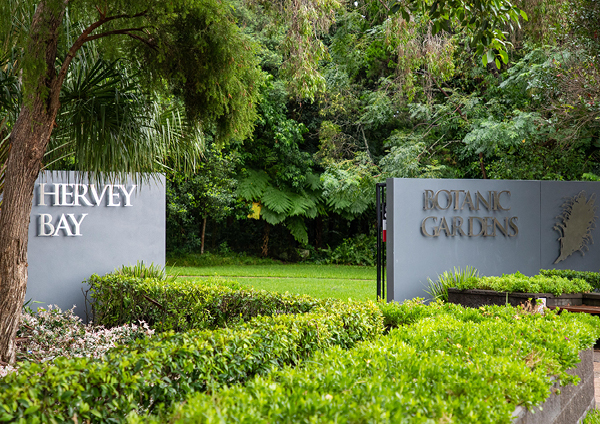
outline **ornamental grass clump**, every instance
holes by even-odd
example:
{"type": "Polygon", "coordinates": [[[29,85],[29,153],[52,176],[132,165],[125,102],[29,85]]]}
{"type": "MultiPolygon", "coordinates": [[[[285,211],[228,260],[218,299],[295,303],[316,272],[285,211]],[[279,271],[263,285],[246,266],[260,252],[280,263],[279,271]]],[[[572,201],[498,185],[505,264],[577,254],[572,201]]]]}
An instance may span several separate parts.
{"type": "Polygon", "coordinates": [[[437,300],[448,301],[448,293],[447,289],[461,285],[474,284],[479,278],[479,274],[476,268],[468,266],[463,270],[459,267],[455,267],[453,272],[445,271],[441,274],[435,282],[428,278],[428,288],[424,290],[431,296],[431,300],[437,300]]]}

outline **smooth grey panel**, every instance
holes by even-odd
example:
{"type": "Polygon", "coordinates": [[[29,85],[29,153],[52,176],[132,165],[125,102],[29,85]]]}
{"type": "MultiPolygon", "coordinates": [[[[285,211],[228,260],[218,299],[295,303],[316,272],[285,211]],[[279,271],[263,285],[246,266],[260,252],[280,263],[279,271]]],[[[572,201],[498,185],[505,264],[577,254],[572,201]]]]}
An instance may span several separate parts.
{"type": "Polygon", "coordinates": [[[534,275],[539,271],[541,238],[539,218],[540,202],[540,181],[471,180],[394,179],[387,179],[387,215],[388,219],[387,268],[387,299],[399,301],[416,297],[429,297],[425,292],[428,277],[435,281],[440,273],[458,267],[472,266],[478,269],[482,275],[497,275],[519,271],[525,274],[534,275]],[[505,217],[517,217],[518,235],[510,238],[498,233],[495,237],[440,236],[435,238],[427,238],[421,232],[421,223],[427,216],[445,217],[449,224],[454,216],[460,216],[466,221],[471,217],[495,217],[502,222],[505,217]],[[466,208],[456,211],[453,206],[448,210],[424,211],[424,190],[436,190],[468,190],[472,196],[477,192],[499,191],[510,190],[510,199],[503,193],[502,204],[508,211],[489,211],[485,210],[471,211],[466,208]]]}
{"type": "MultiPolygon", "coordinates": [[[[589,250],[584,250],[583,255],[580,251],[574,253],[561,262],[554,264],[560,253],[560,233],[553,228],[557,223],[562,222],[558,217],[563,211],[562,205],[567,199],[576,196],[584,189],[588,201],[595,193],[595,206],[600,205],[600,182],[565,182],[541,181],[541,196],[542,202],[540,223],[542,228],[541,263],[541,269],[571,269],[583,271],[600,271],[600,230],[594,228],[591,233],[593,242],[586,243],[589,250]]],[[[596,210],[596,216],[600,215],[596,210]]]]}
{"type": "MultiPolygon", "coordinates": [[[[26,298],[43,302],[42,306],[54,303],[64,310],[76,305],[76,314],[85,318],[84,299],[82,292],[83,281],[93,274],[103,275],[122,265],[135,265],[138,260],[163,266],[165,261],[165,180],[163,176],[135,189],[131,197],[131,206],[124,206],[125,197],[113,198],[115,204],[119,199],[122,206],[108,207],[106,194],[100,206],[53,206],[49,204],[51,196],[46,196],[46,206],[38,206],[40,183],[88,183],[77,179],[73,173],[43,172],[36,182],[29,232],[28,252],[29,274],[26,298]],[[62,214],[74,214],[76,219],[87,213],[80,225],[80,237],[68,237],[62,229],[58,236],[38,237],[40,214],[51,214],[56,222],[62,214]]],[[[130,189],[132,182],[128,181],[123,184],[130,189]]],[[[67,197],[67,202],[72,203],[72,197],[67,197]]]]}

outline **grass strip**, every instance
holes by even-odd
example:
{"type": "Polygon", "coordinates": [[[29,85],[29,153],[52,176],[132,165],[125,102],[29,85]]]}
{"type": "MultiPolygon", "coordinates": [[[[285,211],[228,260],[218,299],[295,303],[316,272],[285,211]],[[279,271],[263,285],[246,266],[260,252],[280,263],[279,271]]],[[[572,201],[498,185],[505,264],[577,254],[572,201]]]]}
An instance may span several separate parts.
{"type": "MultiPolygon", "coordinates": [[[[256,290],[263,290],[281,293],[288,293],[296,295],[307,295],[312,297],[321,299],[332,298],[343,300],[376,300],[376,296],[375,283],[371,281],[359,280],[337,279],[318,279],[302,278],[256,277],[228,277],[238,282],[241,286],[254,288],[256,290]]],[[[178,277],[178,279],[192,281],[197,281],[198,277],[178,277]]]]}
{"type": "Polygon", "coordinates": [[[211,276],[228,277],[232,276],[259,277],[280,277],[303,278],[328,278],[337,279],[376,280],[376,271],[375,267],[352,266],[336,265],[321,265],[293,264],[281,265],[236,265],[216,266],[186,267],[174,266],[168,268],[168,274],[173,275],[198,276],[211,276]]]}

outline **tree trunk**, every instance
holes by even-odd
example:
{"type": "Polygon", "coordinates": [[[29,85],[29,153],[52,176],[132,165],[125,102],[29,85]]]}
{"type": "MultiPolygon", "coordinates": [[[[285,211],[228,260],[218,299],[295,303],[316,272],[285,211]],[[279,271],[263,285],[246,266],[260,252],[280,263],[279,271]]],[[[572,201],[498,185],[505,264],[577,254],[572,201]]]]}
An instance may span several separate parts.
{"type": "Polygon", "coordinates": [[[265,220],[262,248],[262,256],[267,258],[268,254],[269,235],[270,231],[270,225],[265,220]]]}
{"type": "Polygon", "coordinates": [[[318,215],[316,219],[315,228],[315,246],[317,249],[321,249],[322,245],[323,224],[323,220],[322,216],[318,215]]]}
{"type": "Polygon", "coordinates": [[[205,217],[204,216],[203,221],[201,235],[201,254],[203,254],[204,253],[205,237],[206,228],[207,218],[205,217]]]}
{"type": "Polygon", "coordinates": [[[0,361],[13,363],[15,359],[15,338],[18,327],[27,284],[27,251],[29,223],[32,205],[34,185],[39,173],[59,106],[58,98],[61,82],[55,71],[56,50],[58,39],[58,30],[65,10],[48,10],[46,3],[40,2],[32,21],[30,42],[28,46],[27,53],[38,57],[46,63],[46,72],[32,80],[24,76],[24,84],[26,99],[9,139],[10,150],[6,165],[2,207],[0,216],[0,361]]]}
{"type": "Polygon", "coordinates": [[[482,173],[483,179],[487,179],[487,176],[484,163],[483,154],[484,153],[479,153],[480,162],[480,166],[482,173]]]}

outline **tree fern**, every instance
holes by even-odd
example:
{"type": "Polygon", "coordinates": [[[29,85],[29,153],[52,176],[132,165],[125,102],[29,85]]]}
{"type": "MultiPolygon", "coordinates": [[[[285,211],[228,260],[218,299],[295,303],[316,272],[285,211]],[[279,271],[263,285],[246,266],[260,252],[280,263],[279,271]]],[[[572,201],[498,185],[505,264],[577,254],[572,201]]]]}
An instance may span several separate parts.
{"type": "Polygon", "coordinates": [[[238,185],[237,192],[238,196],[247,201],[254,201],[259,200],[270,182],[270,178],[264,171],[260,170],[261,171],[247,170],[248,176],[240,180],[238,185]]]}
{"type": "Polygon", "coordinates": [[[289,213],[290,217],[291,216],[305,215],[308,210],[315,207],[315,201],[304,193],[288,193],[291,201],[291,207],[289,213]]]}
{"type": "Polygon", "coordinates": [[[290,195],[291,193],[281,190],[273,186],[268,186],[265,190],[261,198],[261,202],[270,209],[278,213],[288,214],[292,206],[292,201],[290,195]]]}
{"type": "Polygon", "coordinates": [[[285,223],[286,228],[287,228],[297,241],[303,244],[308,244],[308,235],[307,231],[306,226],[303,219],[297,216],[296,217],[292,217],[286,220],[285,223]]]}
{"type": "Polygon", "coordinates": [[[281,223],[286,220],[287,215],[283,213],[278,213],[263,205],[260,212],[260,217],[268,223],[272,225],[276,225],[281,223]]]}

